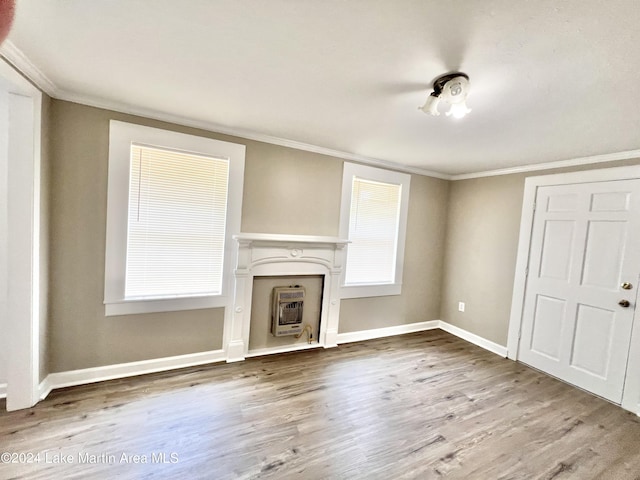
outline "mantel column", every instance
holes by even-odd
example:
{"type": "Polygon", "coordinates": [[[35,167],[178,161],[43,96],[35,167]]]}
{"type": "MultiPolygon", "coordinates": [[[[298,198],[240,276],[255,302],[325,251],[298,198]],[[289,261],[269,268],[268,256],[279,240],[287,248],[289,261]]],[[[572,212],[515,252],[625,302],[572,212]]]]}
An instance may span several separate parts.
{"type": "Polygon", "coordinates": [[[335,244],[334,251],[333,265],[330,272],[331,277],[330,296],[330,300],[328,304],[327,323],[326,335],[324,341],[324,348],[337,347],[337,339],[339,328],[340,300],[340,291],[339,293],[343,265],[344,257],[344,248],[345,244],[335,244]]]}
{"type": "Polygon", "coordinates": [[[252,285],[249,285],[250,281],[250,277],[251,241],[238,240],[238,252],[236,269],[234,271],[234,289],[231,317],[230,333],[229,342],[227,346],[227,362],[235,362],[244,360],[248,349],[248,345],[244,339],[249,336],[245,334],[245,315],[250,315],[251,303],[251,295],[252,285]]]}

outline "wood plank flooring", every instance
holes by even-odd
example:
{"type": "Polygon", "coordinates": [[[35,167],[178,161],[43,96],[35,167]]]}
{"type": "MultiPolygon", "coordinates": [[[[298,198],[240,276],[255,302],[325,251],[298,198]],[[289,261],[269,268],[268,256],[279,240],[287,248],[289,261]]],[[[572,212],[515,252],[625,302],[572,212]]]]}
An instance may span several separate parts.
{"type": "Polygon", "coordinates": [[[0,464],[0,479],[304,479],[612,479],[640,479],[640,422],[636,415],[517,363],[506,360],[439,330],[307,351],[256,358],[233,364],[218,364],[58,390],[32,409],[0,414],[0,451],[26,455],[13,459],[33,462],[0,464]]]}

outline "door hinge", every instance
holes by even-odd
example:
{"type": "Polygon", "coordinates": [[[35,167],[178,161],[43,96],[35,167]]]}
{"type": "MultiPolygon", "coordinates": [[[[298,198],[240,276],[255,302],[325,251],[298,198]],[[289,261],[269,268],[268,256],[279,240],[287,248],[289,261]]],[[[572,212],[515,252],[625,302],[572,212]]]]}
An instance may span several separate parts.
{"type": "Polygon", "coordinates": [[[536,203],[533,203],[533,211],[535,212],[537,205],[536,203]]]}
{"type": "Polygon", "coordinates": [[[525,269],[525,276],[528,276],[529,271],[529,267],[527,266],[525,269]]]}

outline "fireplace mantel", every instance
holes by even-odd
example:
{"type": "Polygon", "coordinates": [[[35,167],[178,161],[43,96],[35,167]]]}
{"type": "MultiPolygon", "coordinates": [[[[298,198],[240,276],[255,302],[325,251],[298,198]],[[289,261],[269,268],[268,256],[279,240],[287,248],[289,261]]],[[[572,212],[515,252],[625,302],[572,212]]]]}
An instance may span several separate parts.
{"type": "Polygon", "coordinates": [[[296,235],[241,233],[233,237],[237,245],[237,260],[234,275],[234,284],[233,310],[227,318],[229,324],[225,326],[227,361],[231,362],[244,360],[248,352],[253,281],[254,276],[324,275],[324,281],[319,339],[319,345],[327,348],[336,346],[338,330],[340,303],[339,290],[344,258],[344,248],[350,241],[336,237],[296,235]]]}

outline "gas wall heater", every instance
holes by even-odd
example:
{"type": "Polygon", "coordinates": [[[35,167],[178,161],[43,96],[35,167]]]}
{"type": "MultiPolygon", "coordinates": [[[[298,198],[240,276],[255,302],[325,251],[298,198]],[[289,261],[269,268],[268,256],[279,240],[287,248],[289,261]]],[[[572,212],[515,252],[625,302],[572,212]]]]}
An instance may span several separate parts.
{"type": "Polygon", "coordinates": [[[297,285],[295,286],[290,286],[274,287],[272,295],[272,325],[271,332],[275,337],[300,334],[302,330],[303,309],[305,294],[305,288],[297,285]]]}

